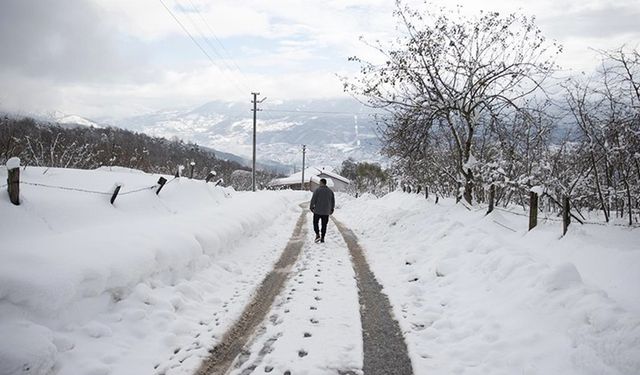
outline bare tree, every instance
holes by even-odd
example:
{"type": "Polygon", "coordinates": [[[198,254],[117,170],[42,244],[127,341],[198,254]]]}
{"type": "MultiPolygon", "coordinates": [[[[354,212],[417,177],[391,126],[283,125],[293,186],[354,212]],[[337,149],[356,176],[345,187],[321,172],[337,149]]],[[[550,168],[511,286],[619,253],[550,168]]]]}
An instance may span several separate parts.
{"type": "Polygon", "coordinates": [[[562,49],[555,43],[547,43],[532,18],[514,14],[502,15],[496,12],[482,12],[474,17],[466,17],[460,13],[441,9],[435,12],[414,10],[398,1],[394,14],[398,21],[401,36],[389,46],[378,43],[371,45],[385,57],[384,63],[378,64],[355,57],[350,58],[361,65],[361,74],[353,80],[345,80],[345,90],[353,94],[364,96],[371,106],[388,110],[391,116],[384,126],[402,128],[392,132],[406,140],[405,151],[411,152],[425,147],[425,134],[435,127],[444,127],[452,148],[457,178],[464,184],[464,197],[468,202],[472,201],[475,180],[473,170],[470,166],[474,160],[476,130],[492,116],[521,110],[522,99],[539,90],[543,81],[553,72],[555,55],[562,49]]]}

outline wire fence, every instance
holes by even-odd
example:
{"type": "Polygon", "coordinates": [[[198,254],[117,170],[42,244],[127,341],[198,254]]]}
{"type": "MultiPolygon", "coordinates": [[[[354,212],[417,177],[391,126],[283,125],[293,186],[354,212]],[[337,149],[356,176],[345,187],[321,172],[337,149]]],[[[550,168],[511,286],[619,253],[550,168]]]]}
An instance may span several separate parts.
{"type": "MultiPolygon", "coordinates": [[[[64,186],[43,184],[44,183],[36,183],[25,181],[20,181],[20,184],[55,189],[70,191],[74,191],[93,194],[107,195],[111,196],[114,192],[108,192],[92,190],[87,189],[64,186]]],[[[158,185],[153,185],[130,191],[119,193],[119,195],[125,195],[139,192],[152,189],[158,185]]]]}
{"type": "MultiPolygon", "coordinates": [[[[601,222],[586,220],[582,220],[581,224],[591,225],[608,226],[631,227],[640,227],[640,223],[636,223],[631,226],[627,224],[607,222],[601,222]]],[[[494,209],[503,212],[518,216],[529,217],[529,214],[515,211],[500,207],[494,207],[494,209]]],[[[544,221],[562,222],[563,220],[559,218],[550,217],[546,215],[542,216],[538,218],[544,221]]]]}
{"type": "MultiPolygon", "coordinates": [[[[569,213],[573,218],[570,222],[574,221],[582,225],[612,226],[628,228],[640,228],[640,223],[636,222],[630,225],[627,223],[613,222],[611,219],[609,222],[601,221],[587,220],[580,212],[576,213],[582,218],[578,218],[574,213],[574,210],[570,208],[569,213]]],[[[561,217],[563,210],[560,204],[560,211],[554,214],[559,217],[553,217],[549,216],[549,212],[539,209],[537,210],[536,221],[563,223],[565,220],[561,217]]],[[[480,204],[468,205],[462,198],[458,203],[471,212],[488,212],[489,205],[484,203],[480,204]]],[[[526,212],[527,208],[523,207],[523,213],[506,207],[493,206],[494,210],[518,216],[524,217],[528,219],[530,218],[530,212],[526,212]]],[[[494,220],[496,224],[506,227],[505,225],[494,220]]],[[[420,191],[415,192],[407,191],[408,194],[415,193],[420,194],[420,191]]],[[[506,228],[512,230],[512,228],[506,228]]]]}
{"type": "MultiPolygon", "coordinates": [[[[180,178],[177,176],[168,181],[164,177],[160,177],[157,183],[149,186],[145,186],[126,191],[120,191],[125,184],[115,183],[113,188],[109,191],[99,190],[95,190],[87,188],[49,184],[44,183],[21,180],[16,175],[15,180],[8,181],[8,183],[0,185],[0,189],[7,189],[12,203],[16,205],[20,205],[19,193],[19,189],[12,189],[15,183],[17,186],[24,185],[38,188],[53,189],[88,194],[92,194],[111,197],[110,201],[112,205],[118,196],[140,193],[146,191],[155,190],[155,194],[159,194],[162,188],[180,178]]],[[[9,177],[9,179],[13,179],[15,177],[9,177]]],[[[227,197],[226,192],[224,197],[227,197]]]]}
{"type": "MultiPolygon", "coordinates": [[[[112,191],[108,192],[102,191],[92,190],[81,188],[65,186],[44,184],[45,183],[38,183],[21,180],[19,184],[22,184],[39,187],[63,190],[70,191],[74,191],[86,193],[103,195],[107,195],[111,196],[113,193],[112,191]]],[[[125,195],[132,194],[144,191],[153,189],[158,187],[158,184],[154,184],[154,185],[143,187],[133,190],[122,192],[118,195],[125,195]]],[[[177,177],[173,178],[164,184],[165,186],[177,179],[177,177]]],[[[9,186],[6,184],[0,185],[0,189],[9,186]]]]}

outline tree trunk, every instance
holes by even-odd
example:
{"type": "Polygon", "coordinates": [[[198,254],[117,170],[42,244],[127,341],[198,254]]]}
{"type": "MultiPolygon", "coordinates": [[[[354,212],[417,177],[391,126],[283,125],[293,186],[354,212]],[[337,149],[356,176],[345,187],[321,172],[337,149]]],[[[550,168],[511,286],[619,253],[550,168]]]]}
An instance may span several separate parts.
{"type": "Polygon", "coordinates": [[[571,218],[570,212],[570,208],[569,197],[564,195],[563,200],[563,237],[567,233],[571,218]]]}
{"type": "Polygon", "coordinates": [[[474,185],[473,180],[473,174],[469,169],[468,173],[464,174],[465,178],[464,195],[463,193],[464,199],[468,202],[466,203],[472,204],[473,190],[474,185]]]}
{"type": "Polygon", "coordinates": [[[627,195],[627,201],[628,213],[629,219],[628,217],[629,226],[633,225],[632,208],[633,208],[632,203],[632,199],[631,194],[630,187],[628,183],[625,178],[626,191],[627,195]]]}
{"type": "Polygon", "coordinates": [[[593,153],[591,153],[591,159],[592,161],[595,178],[596,183],[596,187],[602,210],[605,216],[605,219],[608,224],[609,220],[609,216],[602,192],[602,190],[600,184],[598,171],[593,153]]]}
{"type": "Polygon", "coordinates": [[[487,214],[491,213],[494,209],[495,199],[495,185],[492,184],[490,187],[489,200],[489,205],[488,209],[487,214]]]}
{"type": "Polygon", "coordinates": [[[538,194],[532,191],[530,193],[530,205],[529,210],[530,208],[529,217],[529,230],[531,230],[537,226],[538,204],[538,194]]]}

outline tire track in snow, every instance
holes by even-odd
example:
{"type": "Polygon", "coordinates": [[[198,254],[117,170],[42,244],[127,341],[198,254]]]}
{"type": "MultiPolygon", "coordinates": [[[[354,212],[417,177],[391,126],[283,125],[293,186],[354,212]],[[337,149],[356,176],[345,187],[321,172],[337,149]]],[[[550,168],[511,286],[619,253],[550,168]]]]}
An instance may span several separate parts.
{"type": "Polygon", "coordinates": [[[365,375],[411,375],[413,371],[406,344],[397,321],[392,315],[392,310],[388,298],[382,291],[382,287],[378,282],[370,269],[354,233],[333,217],[332,217],[350,251],[356,275],[359,292],[360,310],[363,334],[364,357],[363,370],[365,375]]]}
{"type": "Polygon", "coordinates": [[[246,307],[238,320],[225,334],[219,344],[210,351],[210,355],[202,364],[196,374],[201,375],[224,374],[232,363],[242,352],[243,348],[250,338],[256,328],[266,316],[275,298],[280,292],[289,275],[290,268],[295,262],[302,248],[307,231],[306,226],[306,210],[303,210],[297,222],[293,234],[281,256],[271,272],[265,277],[252,300],[246,307]]]}
{"type": "Polygon", "coordinates": [[[277,374],[352,375],[362,374],[363,349],[357,288],[355,274],[345,242],[339,232],[332,226],[328,231],[325,244],[314,244],[311,235],[303,247],[302,251],[282,292],[275,300],[275,304],[269,313],[269,318],[262,323],[251,342],[237,359],[231,369],[229,375],[242,375],[272,373],[277,374]]]}
{"type": "Polygon", "coordinates": [[[291,375],[295,372],[346,375],[364,374],[369,375],[408,375],[413,373],[406,346],[397,321],[393,318],[389,301],[368,265],[354,233],[332,217],[340,233],[330,229],[325,244],[305,243],[307,215],[306,209],[299,218],[292,237],[272,272],[265,278],[252,301],[245,309],[240,319],[225,335],[198,371],[198,375],[224,374],[245,375],[255,373],[282,373],[291,375]],[[360,308],[361,332],[356,309],[358,304],[360,308]],[[290,271],[294,266],[294,276],[289,279],[290,271]],[[356,285],[358,290],[357,301],[349,301],[355,299],[356,285]],[[303,257],[296,262],[302,250],[303,257]]]}

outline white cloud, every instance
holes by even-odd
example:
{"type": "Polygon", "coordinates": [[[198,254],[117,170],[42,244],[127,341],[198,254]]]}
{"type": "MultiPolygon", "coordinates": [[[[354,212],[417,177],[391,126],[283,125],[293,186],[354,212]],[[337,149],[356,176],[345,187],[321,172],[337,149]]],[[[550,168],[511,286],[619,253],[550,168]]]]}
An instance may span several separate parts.
{"type": "MultiPolygon", "coordinates": [[[[376,52],[358,40],[362,34],[370,41],[391,39],[394,35],[393,0],[338,0],[318,1],[280,0],[251,0],[240,2],[233,0],[162,0],[197,38],[201,32],[210,37],[212,29],[234,59],[220,61],[218,55],[229,57],[213,40],[219,54],[208,52],[215,60],[215,67],[197,48],[158,0],[62,0],[58,1],[4,0],[0,7],[0,46],[4,52],[0,58],[0,108],[24,110],[59,110],[91,116],[128,114],[175,106],[195,105],[214,99],[246,101],[251,90],[257,90],[272,98],[298,98],[329,97],[343,95],[335,72],[346,74],[357,70],[357,64],[347,62],[347,57],[355,55],[374,60],[376,52]],[[194,4],[201,14],[191,12],[194,4]],[[244,73],[236,71],[235,65],[240,66],[244,73]]],[[[487,0],[480,2],[467,0],[461,1],[467,14],[480,10],[519,11],[537,16],[538,22],[545,35],[564,44],[565,52],[558,61],[563,67],[587,71],[598,63],[592,48],[605,49],[640,40],[640,30],[635,26],[640,10],[640,2],[633,0],[612,2],[592,0],[487,0]]],[[[434,4],[452,6],[447,0],[436,0],[434,4]]],[[[420,0],[408,0],[415,4],[422,4],[420,0]]]]}

